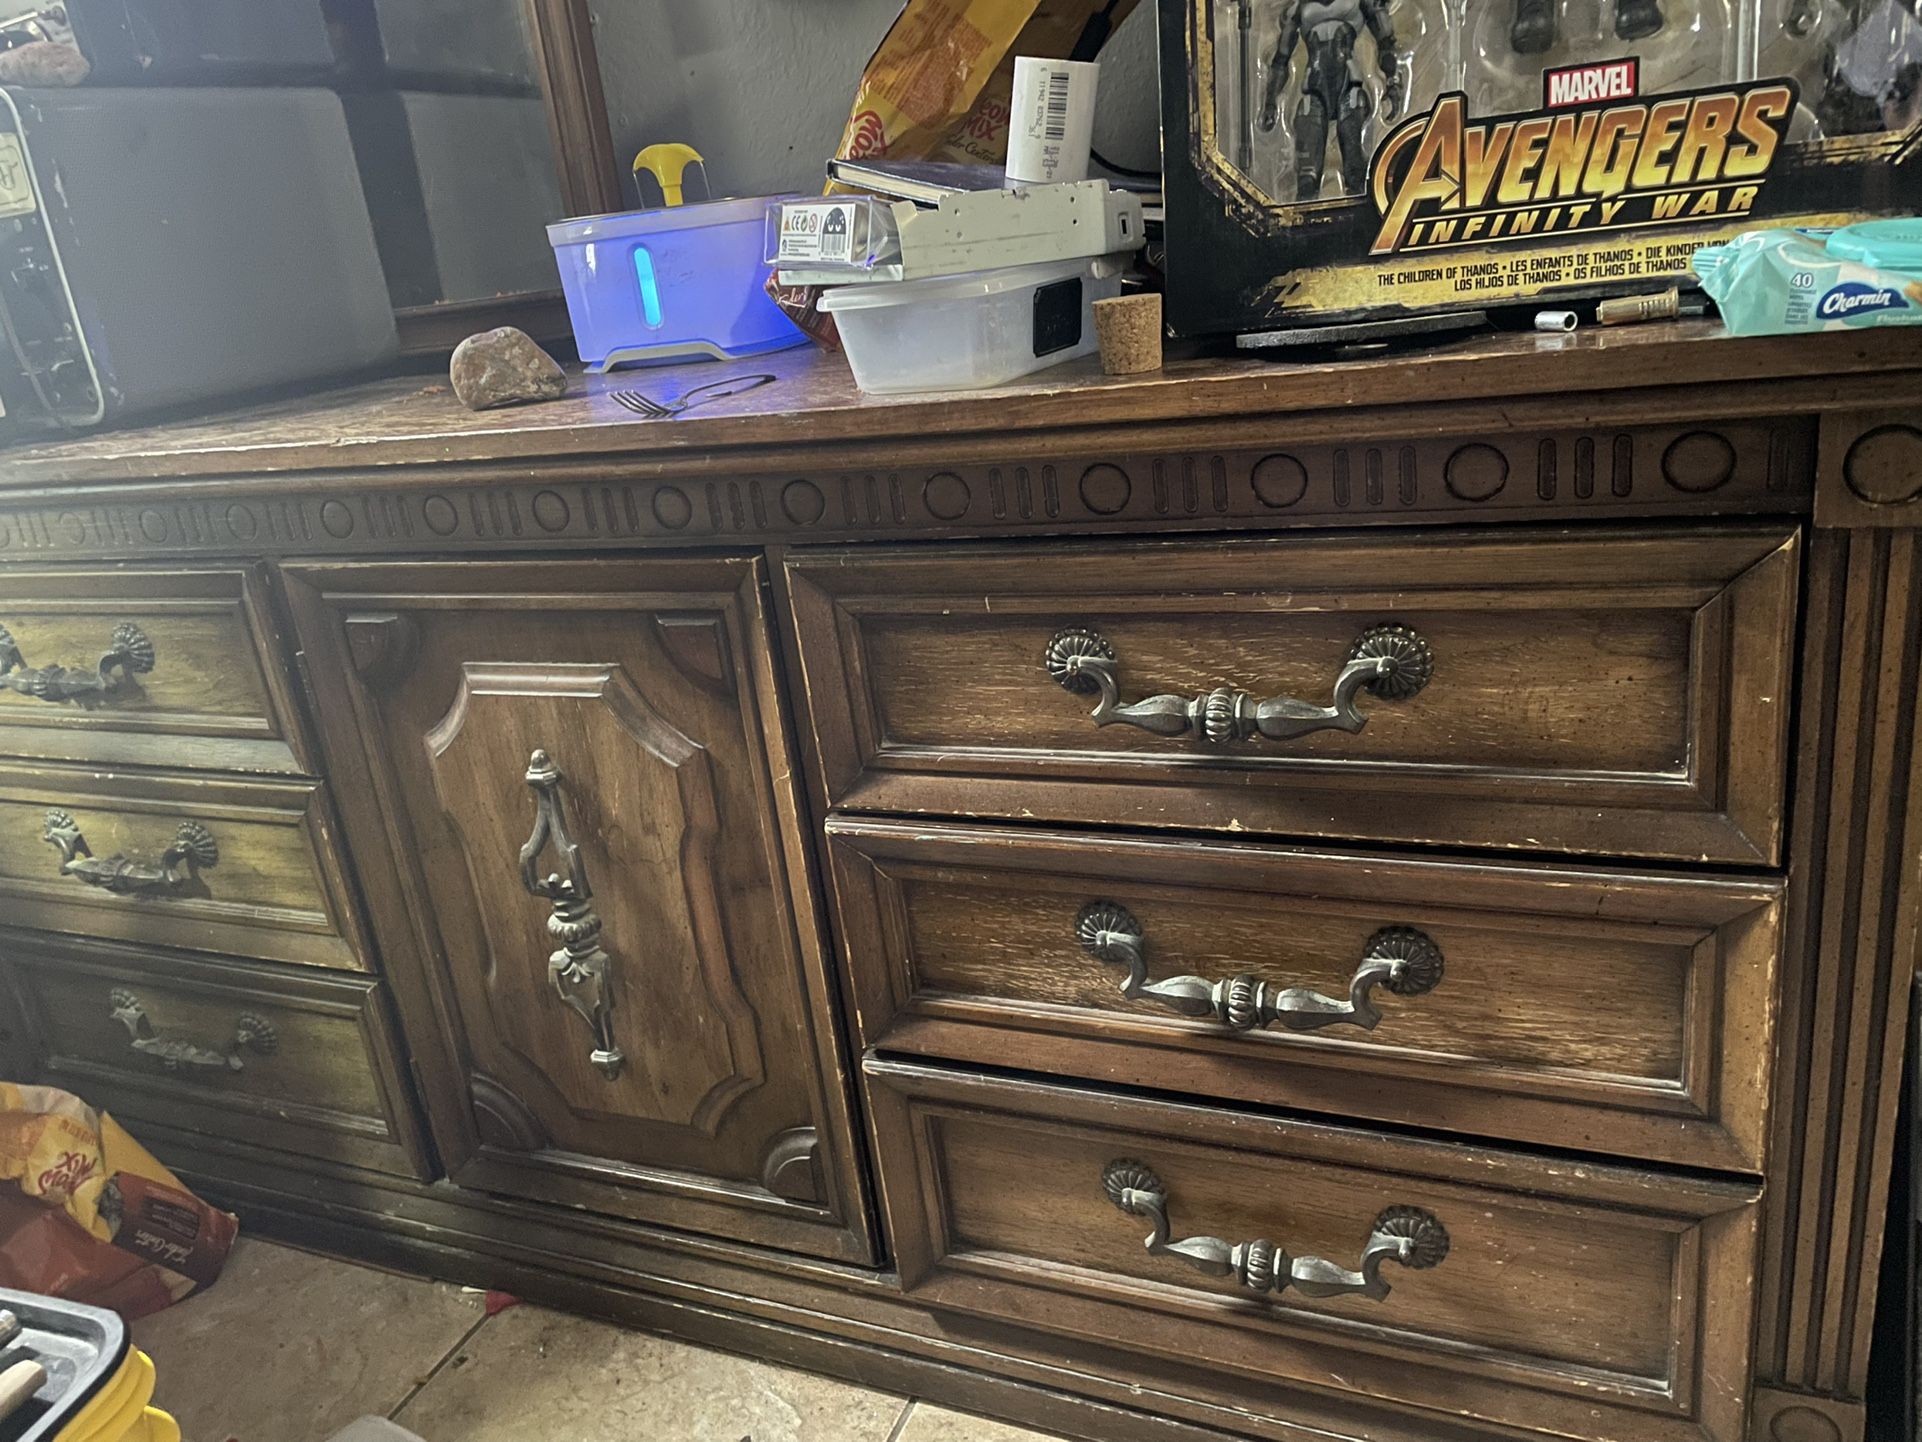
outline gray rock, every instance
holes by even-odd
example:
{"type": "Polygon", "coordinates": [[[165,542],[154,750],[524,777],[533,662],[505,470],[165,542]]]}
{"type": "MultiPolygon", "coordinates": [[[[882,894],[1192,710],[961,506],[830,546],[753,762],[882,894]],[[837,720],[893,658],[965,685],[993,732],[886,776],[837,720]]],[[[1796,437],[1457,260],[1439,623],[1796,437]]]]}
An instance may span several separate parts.
{"type": "Polygon", "coordinates": [[[90,72],[90,64],[78,48],[70,44],[49,40],[29,42],[0,54],[0,83],[30,87],[57,88],[77,86],[85,80],[90,72]]]}
{"type": "Polygon", "coordinates": [[[466,338],[454,351],[450,365],[450,379],[456,395],[468,409],[479,410],[558,398],[566,393],[567,383],[561,367],[524,332],[515,327],[503,327],[466,338]]]}

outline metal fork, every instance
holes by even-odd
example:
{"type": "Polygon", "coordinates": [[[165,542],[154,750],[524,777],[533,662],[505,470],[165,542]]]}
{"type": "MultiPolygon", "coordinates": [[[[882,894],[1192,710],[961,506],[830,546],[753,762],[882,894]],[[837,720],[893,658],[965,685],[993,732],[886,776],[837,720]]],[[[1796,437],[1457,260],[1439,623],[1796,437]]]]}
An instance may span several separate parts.
{"type": "Polygon", "coordinates": [[[774,382],[776,376],[766,373],[756,373],[743,376],[726,378],[690,388],[674,401],[664,403],[638,391],[618,390],[607,393],[615,402],[632,412],[649,419],[669,419],[710,401],[743,394],[774,382]]]}

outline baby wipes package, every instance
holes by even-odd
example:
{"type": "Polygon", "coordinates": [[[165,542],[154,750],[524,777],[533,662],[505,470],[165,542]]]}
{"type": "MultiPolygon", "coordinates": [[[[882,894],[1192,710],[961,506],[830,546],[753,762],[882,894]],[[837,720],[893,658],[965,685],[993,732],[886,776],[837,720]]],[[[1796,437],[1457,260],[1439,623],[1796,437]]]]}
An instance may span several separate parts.
{"type": "Polygon", "coordinates": [[[1714,299],[1731,334],[1743,335],[1811,332],[1880,325],[1922,323],[1922,220],[1912,217],[1862,223],[1832,231],[1781,229],[1743,232],[1724,245],[1699,248],[1691,264],[1705,291],[1714,299]]]}

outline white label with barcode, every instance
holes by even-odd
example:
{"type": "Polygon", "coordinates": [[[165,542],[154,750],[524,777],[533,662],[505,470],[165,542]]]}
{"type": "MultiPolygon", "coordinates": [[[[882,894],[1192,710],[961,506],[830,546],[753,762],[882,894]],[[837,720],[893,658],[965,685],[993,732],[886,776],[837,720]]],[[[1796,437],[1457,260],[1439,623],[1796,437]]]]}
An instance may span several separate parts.
{"type": "Polygon", "coordinates": [[[1017,57],[1010,121],[1007,174],[1009,184],[1030,184],[1085,180],[1090,152],[1093,104],[1099,68],[1096,63],[1017,57]]]}
{"type": "Polygon", "coordinates": [[[0,132],[0,219],[34,213],[37,207],[31,178],[19,137],[11,133],[0,132]]]}
{"type": "Polygon", "coordinates": [[[776,263],[790,265],[809,263],[848,263],[852,258],[852,244],[856,213],[856,202],[789,202],[782,206],[776,263]]]}

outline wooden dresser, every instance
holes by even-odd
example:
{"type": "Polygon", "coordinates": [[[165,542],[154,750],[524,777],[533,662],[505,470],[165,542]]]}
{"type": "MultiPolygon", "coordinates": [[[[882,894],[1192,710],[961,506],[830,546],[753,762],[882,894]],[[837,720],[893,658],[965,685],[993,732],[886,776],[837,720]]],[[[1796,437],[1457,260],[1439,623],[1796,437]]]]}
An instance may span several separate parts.
{"type": "MultiPolygon", "coordinates": [[[[193,1183],[264,1231],[1098,1439],[1445,1442],[1549,1436],[1598,1442],[1859,1442],[1911,976],[1922,926],[1922,331],[1734,342],[1686,325],[1563,337],[1505,336],[1318,366],[1199,359],[1124,381],[1069,367],[984,395],[862,399],[833,359],[777,357],[774,384],[671,421],[640,421],[592,384],[562,403],[470,417],[432,379],[395,379],[221,418],[0,452],[0,1036],[10,1073],[67,1087],[112,1110],[193,1183]]],[[[666,393],[704,371],[626,373],[619,384],[666,393]]]]}

